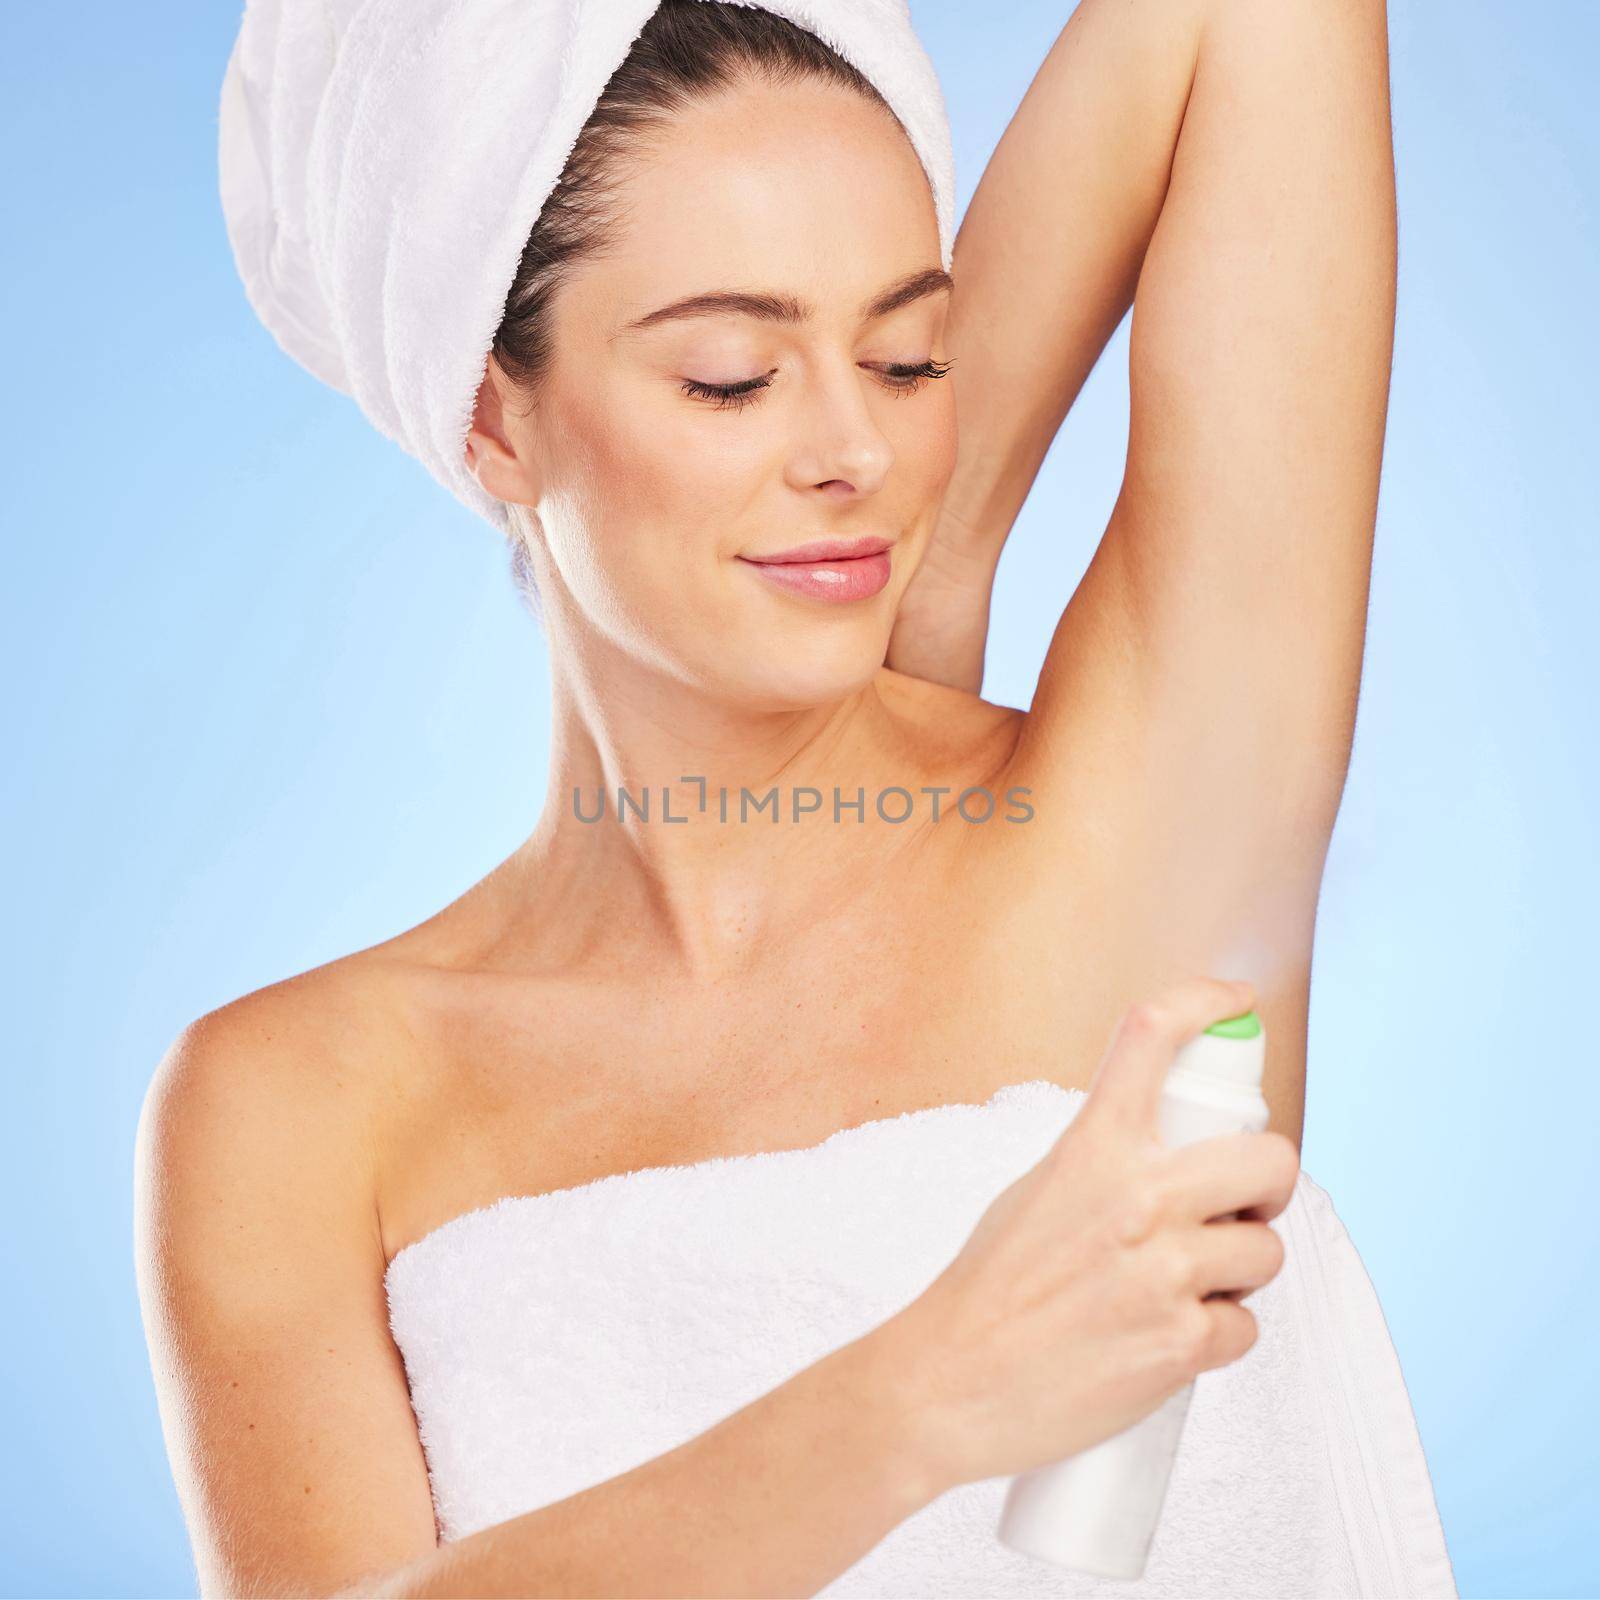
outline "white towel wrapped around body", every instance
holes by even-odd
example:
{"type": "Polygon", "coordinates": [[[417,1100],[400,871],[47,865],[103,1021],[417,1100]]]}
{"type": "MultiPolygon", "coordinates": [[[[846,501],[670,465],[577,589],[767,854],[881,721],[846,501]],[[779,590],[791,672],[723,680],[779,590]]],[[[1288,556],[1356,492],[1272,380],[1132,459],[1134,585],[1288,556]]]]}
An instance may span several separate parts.
{"type": "MultiPolygon", "coordinates": [[[[991,1200],[1043,1155],[1084,1102],[1084,1093],[1041,1080],[1004,1087],[987,1104],[942,1106],[861,1124],[804,1149],[640,1170],[533,1197],[510,1197],[447,1222],[396,1254],[385,1275],[392,1331],[404,1360],[442,1540],[457,1540],[499,1521],[573,1495],[681,1444],[907,1305],[955,1257],[991,1200]]],[[[995,1536],[1008,1479],[963,1484],[923,1507],[820,1592],[830,1596],[1165,1596],[1174,1600],[1453,1596],[1457,1593],[1410,1400],[1373,1286],[1326,1193],[1302,1171],[1289,1207],[1272,1223],[1286,1244],[1281,1273],[1248,1298],[1260,1336],[1240,1360],[1200,1374],[1145,1577],[1129,1583],[1065,1571],[1008,1549],[995,1536]]]]}
{"type": "MultiPolygon", "coordinates": [[[[219,111],[219,185],[228,234],[251,305],[285,351],[323,381],[354,398],[377,428],[421,460],[453,494],[505,533],[505,507],[482,490],[466,465],[463,448],[487,358],[527,238],[603,88],[658,5],[656,0],[249,0],[224,76],[219,111]]],[[[954,165],[948,122],[937,76],[912,27],[905,0],[763,0],[763,7],[821,37],[872,82],[904,126],[930,180],[947,270],[954,238],[954,165]]]]}

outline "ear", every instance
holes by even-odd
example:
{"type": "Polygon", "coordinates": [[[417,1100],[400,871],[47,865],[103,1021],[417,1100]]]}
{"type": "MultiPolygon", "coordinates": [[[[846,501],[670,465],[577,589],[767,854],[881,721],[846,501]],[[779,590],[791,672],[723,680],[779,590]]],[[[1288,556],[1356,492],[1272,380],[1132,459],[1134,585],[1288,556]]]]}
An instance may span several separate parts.
{"type": "Polygon", "coordinates": [[[528,457],[531,443],[523,427],[520,440],[507,429],[508,396],[513,393],[513,386],[491,353],[475,401],[472,421],[466,438],[465,457],[468,466],[485,492],[497,499],[531,506],[538,498],[536,478],[528,457]]]}

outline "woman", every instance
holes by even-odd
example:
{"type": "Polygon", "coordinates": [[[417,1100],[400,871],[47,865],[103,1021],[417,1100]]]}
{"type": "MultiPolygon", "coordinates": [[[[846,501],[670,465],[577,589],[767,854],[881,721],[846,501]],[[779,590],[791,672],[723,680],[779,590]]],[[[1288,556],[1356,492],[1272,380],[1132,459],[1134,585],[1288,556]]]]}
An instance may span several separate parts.
{"type": "Polygon", "coordinates": [[[1099,1581],[1009,1553],[993,1537],[1003,1479],[1116,1434],[1205,1370],[1144,1593],[1454,1593],[1411,1420],[1379,1319],[1325,1199],[1298,1171],[1312,923],[1352,737],[1393,325],[1394,231],[1382,0],[1083,0],[1042,65],[970,204],[946,277],[927,174],[887,105],[839,54],[785,18],[706,0],[666,0],[606,87],[510,282],[460,460],[498,509],[550,642],[555,715],[549,800],[528,842],[445,910],[390,940],[227,1005],[186,1028],[155,1076],[140,1129],[140,1276],[170,1446],[208,1593],[1099,1593],[1099,1581]],[[1062,416],[1131,301],[1133,414],[1125,487],[1024,714],[978,697],[991,575],[1062,416]],[[1150,1138],[1158,1082],[1184,1039],[1253,1003],[1268,1022],[1271,1130],[1164,1153],[1150,1138]],[[1382,1478],[1364,1509],[1314,1475],[1350,1430],[1382,1478]],[[1309,1374],[1338,1370],[1392,1407],[1335,1424],[1309,1374]],[[931,1221],[946,1183],[969,1201],[961,1238],[931,1221]]]}

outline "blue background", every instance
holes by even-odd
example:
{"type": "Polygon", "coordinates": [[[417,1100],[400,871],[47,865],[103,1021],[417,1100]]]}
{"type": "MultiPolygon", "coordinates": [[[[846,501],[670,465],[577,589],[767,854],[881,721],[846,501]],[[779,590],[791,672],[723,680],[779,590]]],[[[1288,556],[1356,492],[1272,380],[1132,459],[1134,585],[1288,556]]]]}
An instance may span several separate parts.
{"type": "MultiPolygon", "coordinates": [[[[214,109],[237,6],[7,6],[0,21],[7,314],[3,785],[10,1152],[4,1170],[3,1466],[0,1589],[11,1595],[191,1595],[193,1573],[161,1435],[135,1292],[130,1227],[134,1127],[151,1069],[183,1024],[233,997],[412,926],[497,863],[532,827],[542,801],[548,721],[543,644],[512,592],[497,539],[357,412],[285,358],[247,309],[216,202],[214,109]]],[[[1408,1381],[1463,1596],[1599,1594],[1597,1434],[1596,1051],[1596,518],[1597,6],[1393,0],[1391,20],[1401,231],[1398,338],[1359,730],[1318,923],[1305,1167],[1332,1193],[1377,1285],[1408,1381]]],[[[1050,633],[1113,505],[1127,435],[1124,325],[1059,437],[1002,561],[986,695],[1026,706],[1050,633]]],[[[962,203],[1065,16],[1067,5],[915,0],[955,125],[962,203]]]]}

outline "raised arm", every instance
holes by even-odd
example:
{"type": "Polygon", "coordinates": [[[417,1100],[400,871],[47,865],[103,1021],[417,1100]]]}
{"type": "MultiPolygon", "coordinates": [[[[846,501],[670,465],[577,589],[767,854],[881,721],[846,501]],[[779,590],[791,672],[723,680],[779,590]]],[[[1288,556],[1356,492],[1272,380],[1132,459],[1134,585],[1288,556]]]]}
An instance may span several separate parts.
{"type": "Polygon", "coordinates": [[[1200,14],[1196,0],[1083,1],[1049,51],[996,147],[963,217],[953,250],[954,290],[946,323],[945,352],[953,357],[960,450],[931,545],[903,601],[886,662],[896,670],[978,692],[982,681],[991,585],[1002,549],[1056,433],[1106,344],[1132,303],[1140,268],[1161,208],[1192,75],[1200,14]]]}
{"type": "Polygon", "coordinates": [[[1057,850],[1076,871],[1102,864],[1124,908],[1134,986],[1190,970],[1250,977],[1275,1021],[1267,1087],[1276,1127],[1298,1139],[1302,1112],[1305,1014],[1317,894],[1353,739],[1393,334],[1396,247],[1384,0],[1082,0],[1006,135],[1005,163],[985,174],[989,205],[971,247],[990,289],[957,332],[963,379],[991,360],[1009,365],[1012,414],[990,411],[1007,388],[998,371],[987,374],[988,454],[971,457],[962,510],[982,538],[1001,539],[1128,283],[1133,282],[1130,448],[1122,490],[1097,552],[1055,632],[1009,780],[1034,786],[1041,848],[1057,850]],[[1146,249],[1137,240],[1154,193],[1159,199],[1146,249]]]}

